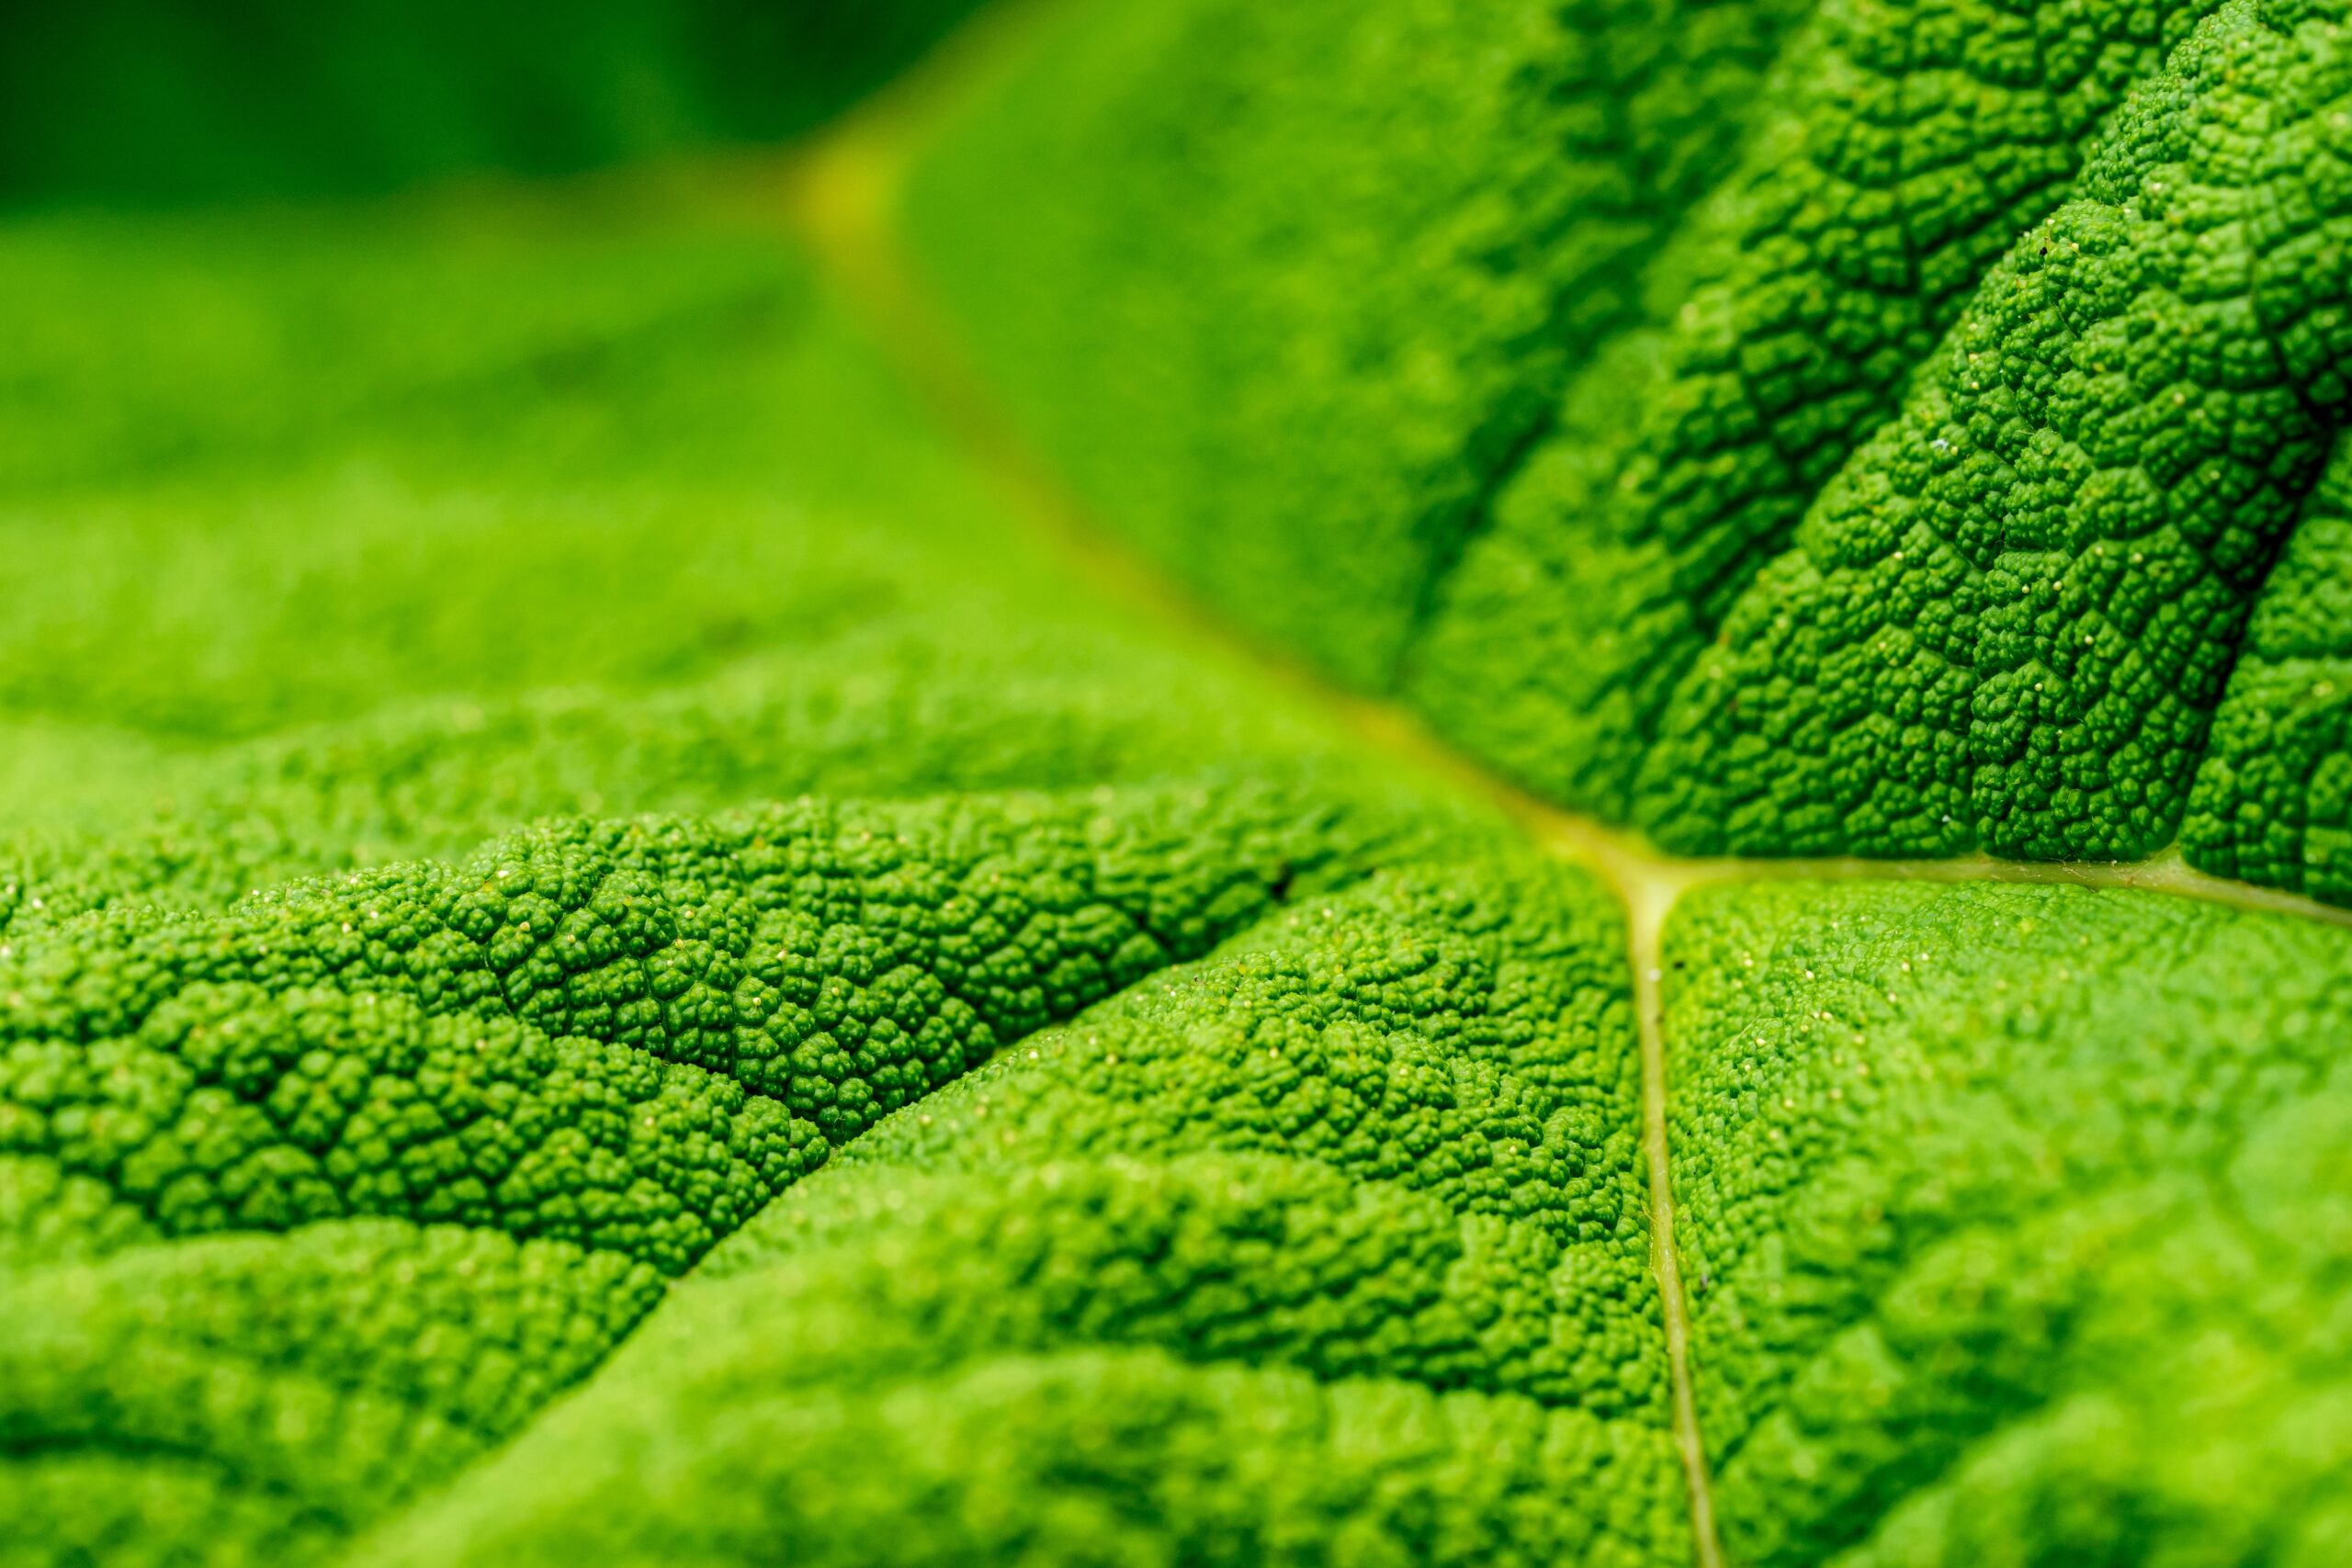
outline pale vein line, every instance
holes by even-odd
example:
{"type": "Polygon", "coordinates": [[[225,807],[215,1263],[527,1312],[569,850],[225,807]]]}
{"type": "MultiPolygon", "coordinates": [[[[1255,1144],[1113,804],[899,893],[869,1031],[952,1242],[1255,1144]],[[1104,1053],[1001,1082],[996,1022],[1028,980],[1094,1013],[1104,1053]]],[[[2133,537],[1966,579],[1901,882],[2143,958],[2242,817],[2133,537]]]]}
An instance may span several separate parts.
{"type": "Polygon", "coordinates": [[[1698,1417],[1689,1348],[1690,1322],[1674,1235],[1662,983],[1662,932],[1679,889],[1661,878],[1618,884],[1611,880],[1625,908],[1635,1018],[1642,1066],[1644,1142],[1651,1203],[1652,1266],[1658,1288],[1669,1376],[1675,1443],[1685,1481],[1694,1555],[1699,1568],[1722,1568],[1723,1560],[1713,1517],[1710,1476],[1698,1417]]]}
{"type": "Polygon", "coordinates": [[[1698,1568],[1723,1568],[1689,1352],[1690,1324],[1674,1242],[1661,946],[1666,920],[1684,893],[1704,885],[1765,881],[2010,883],[2146,891],[2352,929],[2352,910],[2192,869],[2176,848],[2132,863],[2019,863],[1979,855],[1934,860],[1689,858],[1660,853],[1639,834],[1544,803],[1445,745],[1408,709],[1343,691],[1287,652],[1258,643],[1210,613],[1090,517],[1007,422],[898,246],[896,210],[906,170],[932,130],[1004,66],[1029,28],[1056,1],[1034,1],[988,10],[928,63],[793,158],[783,171],[786,218],[840,289],[1001,497],[1101,594],[1147,615],[1221,664],[1247,666],[1384,755],[1501,808],[1546,852],[1595,871],[1624,908],[1643,1088],[1643,1140],[1651,1201],[1652,1251],[1668,1360],[1675,1443],[1687,1486],[1698,1568]]]}

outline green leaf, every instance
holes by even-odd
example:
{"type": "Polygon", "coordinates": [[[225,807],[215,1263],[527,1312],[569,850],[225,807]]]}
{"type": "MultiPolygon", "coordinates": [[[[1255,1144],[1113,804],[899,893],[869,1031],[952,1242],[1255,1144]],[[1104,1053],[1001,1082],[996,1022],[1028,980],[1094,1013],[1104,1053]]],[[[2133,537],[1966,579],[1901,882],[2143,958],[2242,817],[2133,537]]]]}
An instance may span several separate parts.
{"type": "MultiPolygon", "coordinates": [[[[756,160],[317,204],[17,213],[0,225],[0,1559],[4,1562],[400,1563],[2327,1563],[2352,1551],[2352,967],[2345,449],[2352,50],[2337,2],[1587,0],[1557,5],[1137,0],[1008,8],[833,132],[756,160]]],[[[635,101],[605,55],[621,6],[556,62],[590,102],[635,101]]],[[[209,188],[316,188],[265,159],[209,188]]],[[[837,103],[877,69],[865,54],[818,71],[837,103]]],[[[423,122],[398,173],[448,166],[423,122]]]]}

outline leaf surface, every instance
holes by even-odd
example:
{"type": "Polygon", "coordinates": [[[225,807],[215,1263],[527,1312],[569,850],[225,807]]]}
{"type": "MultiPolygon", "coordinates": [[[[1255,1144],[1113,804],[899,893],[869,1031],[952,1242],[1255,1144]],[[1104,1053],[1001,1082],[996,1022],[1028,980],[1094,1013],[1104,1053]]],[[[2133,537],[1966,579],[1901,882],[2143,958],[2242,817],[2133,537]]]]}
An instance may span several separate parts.
{"type": "Polygon", "coordinates": [[[2352,61],[2338,5],[1600,0],[1560,6],[1141,0],[1038,9],[782,165],[652,171],[578,185],[458,187],[345,205],[15,214],[0,231],[0,1557],[13,1562],[1672,1563],[2332,1563],[2352,1548],[2351,918],[2345,913],[2343,294],[2352,61]]]}

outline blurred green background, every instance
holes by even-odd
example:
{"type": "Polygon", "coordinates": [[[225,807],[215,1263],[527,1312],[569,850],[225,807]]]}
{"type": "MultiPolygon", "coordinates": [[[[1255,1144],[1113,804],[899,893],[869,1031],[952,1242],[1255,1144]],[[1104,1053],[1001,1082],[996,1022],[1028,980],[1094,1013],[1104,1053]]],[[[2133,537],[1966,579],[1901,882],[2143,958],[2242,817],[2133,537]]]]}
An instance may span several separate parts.
{"type": "Polygon", "coordinates": [[[9,207],[184,203],[244,197],[344,195],[379,191],[427,177],[486,170],[549,175],[686,149],[778,140],[820,123],[904,66],[978,3],[971,0],[51,0],[0,9],[0,202],[9,207]]]}

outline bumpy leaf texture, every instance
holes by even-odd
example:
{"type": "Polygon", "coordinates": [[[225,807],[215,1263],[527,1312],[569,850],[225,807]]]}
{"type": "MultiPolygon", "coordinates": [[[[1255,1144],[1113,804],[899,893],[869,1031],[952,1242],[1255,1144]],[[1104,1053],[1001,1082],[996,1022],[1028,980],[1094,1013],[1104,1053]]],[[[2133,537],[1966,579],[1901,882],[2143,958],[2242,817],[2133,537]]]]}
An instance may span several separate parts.
{"type": "Polygon", "coordinates": [[[1961,0],[1070,1],[1001,20],[876,124],[752,164],[134,215],[84,202],[0,220],[0,1563],[1682,1564],[2332,1564],[2352,1559],[2352,13],[2342,4],[1961,0]],[[1153,614],[971,410],[983,398],[1103,528],[1244,635],[1153,614]],[[920,401],[876,340],[934,354],[953,418],[920,401]],[[1434,770],[1363,699],[1414,711],[1457,750],[1434,770]]]}

